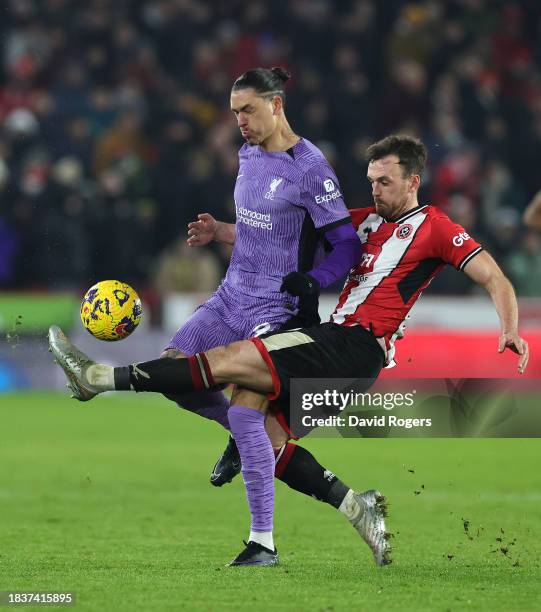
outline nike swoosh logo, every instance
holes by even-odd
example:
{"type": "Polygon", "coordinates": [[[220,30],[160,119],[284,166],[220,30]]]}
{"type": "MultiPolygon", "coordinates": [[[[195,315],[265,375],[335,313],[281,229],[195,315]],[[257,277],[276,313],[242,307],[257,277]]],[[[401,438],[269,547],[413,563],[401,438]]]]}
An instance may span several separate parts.
{"type": "Polygon", "coordinates": [[[245,175],[242,174],[240,174],[238,175],[236,180],[237,180],[241,177],[245,175]]]}

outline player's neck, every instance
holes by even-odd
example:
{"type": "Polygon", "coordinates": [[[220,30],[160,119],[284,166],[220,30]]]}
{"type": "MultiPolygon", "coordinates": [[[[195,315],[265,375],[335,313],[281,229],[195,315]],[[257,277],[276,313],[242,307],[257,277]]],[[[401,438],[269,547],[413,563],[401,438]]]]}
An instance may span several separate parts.
{"type": "Polygon", "coordinates": [[[401,217],[406,213],[418,207],[419,205],[417,198],[415,197],[412,201],[408,202],[399,210],[391,216],[386,218],[389,221],[393,221],[401,217]]]}
{"type": "Polygon", "coordinates": [[[286,119],[282,117],[273,133],[264,141],[260,145],[265,151],[272,152],[286,151],[295,145],[301,139],[298,135],[294,133],[286,119]]]}

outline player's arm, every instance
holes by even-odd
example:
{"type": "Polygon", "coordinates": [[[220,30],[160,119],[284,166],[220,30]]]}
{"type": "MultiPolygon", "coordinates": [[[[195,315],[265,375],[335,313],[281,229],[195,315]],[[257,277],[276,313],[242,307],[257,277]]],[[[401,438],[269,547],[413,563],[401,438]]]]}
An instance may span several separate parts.
{"type": "Polygon", "coordinates": [[[541,230],[541,191],[539,191],[533,198],[529,204],[524,212],[523,217],[523,221],[525,225],[533,229],[541,230]]]}
{"type": "Polygon", "coordinates": [[[464,266],[463,271],[474,281],[485,288],[490,295],[500,319],[501,331],[498,349],[500,353],[507,348],[520,355],[518,367],[519,374],[524,372],[529,358],[528,343],[518,335],[518,305],[513,287],[493,258],[484,250],[475,256],[464,266]]]}
{"type": "Polygon", "coordinates": [[[331,246],[332,250],[328,256],[315,268],[306,273],[295,271],[285,276],[280,291],[286,291],[292,295],[301,297],[319,295],[320,289],[328,286],[345,275],[353,267],[359,262],[361,248],[361,243],[348,217],[341,223],[324,231],[323,236],[331,246]]]}
{"type": "Polygon", "coordinates": [[[218,221],[211,215],[207,213],[198,214],[198,220],[188,224],[188,237],[187,242],[189,246],[203,246],[213,241],[219,242],[232,245],[235,243],[236,235],[236,225],[218,221]]]}
{"type": "Polygon", "coordinates": [[[300,297],[318,297],[320,289],[330,285],[347,274],[348,271],[358,263],[361,252],[361,242],[352,224],[351,216],[344,203],[339,184],[332,168],[326,162],[310,168],[305,174],[301,184],[301,205],[309,214],[318,232],[331,246],[331,251],[324,260],[311,270],[304,272],[298,271],[292,272],[284,277],[281,290],[300,297]]]}

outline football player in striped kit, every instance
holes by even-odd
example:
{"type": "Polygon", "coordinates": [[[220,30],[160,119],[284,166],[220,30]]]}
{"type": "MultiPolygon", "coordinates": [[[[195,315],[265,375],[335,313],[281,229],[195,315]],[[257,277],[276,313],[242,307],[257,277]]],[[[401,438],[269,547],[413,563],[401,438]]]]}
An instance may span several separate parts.
{"type": "MultiPolygon", "coordinates": [[[[408,312],[435,275],[446,264],[454,265],[487,290],[499,316],[501,328],[497,349],[500,353],[507,349],[519,354],[518,371],[523,374],[528,362],[528,344],[518,333],[518,308],[513,288],[492,257],[459,226],[436,208],[418,203],[417,196],[427,151],[421,142],[411,137],[392,135],[370,146],[367,151],[369,180],[372,185],[374,207],[352,211],[357,231],[364,244],[363,254],[350,272],[330,322],[313,327],[273,332],[197,354],[186,359],[161,359],[118,368],[95,363],[71,344],[58,327],[52,327],[49,335],[51,350],[66,374],[75,398],[85,401],[107,390],[129,390],[174,393],[198,389],[213,389],[223,383],[235,383],[238,387],[228,416],[239,449],[252,520],[265,538],[273,527],[273,448],[283,447],[285,455],[295,432],[290,431],[290,381],[296,378],[350,378],[374,380],[385,365],[393,365],[395,343],[403,334],[403,322],[408,312]],[[264,418],[272,409],[279,423],[267,435],[264,418]]],[[[385,565],[389,549],[382,514],[375,491],[366,493],[359,511],[359,524],[364,524],[365,538],[371,547],[377,562],[385,565]]],[[[278,553],[270,546],[251,540],[232,564],[274,564],[278,553]]],[[[342,502],[345,506],[356,499],[349,489],[342,502]]]]}

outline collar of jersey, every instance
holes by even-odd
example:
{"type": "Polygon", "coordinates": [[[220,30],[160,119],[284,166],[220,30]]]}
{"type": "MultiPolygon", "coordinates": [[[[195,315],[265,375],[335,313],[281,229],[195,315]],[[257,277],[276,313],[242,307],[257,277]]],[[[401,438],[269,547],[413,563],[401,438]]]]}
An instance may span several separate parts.
{"type": "Polygon", "coordinates": [[[406,220],[415,215],[428,206],[428,205],[424,204],[426,205],[420,205],[406,212],[400,216],[396,219],[391,221],[387,220],[385,220],[386,222],[391,223],[401,223],[406,220]]]}
{"type": "Polygon", "coordinates": [[[300,137],[299,141],[294,145],[287,150],[281,151],[267,151],[263,149],[260,145],[257,145],[257,150],[261,155],[270,156],[282,156],[285,154],[291,159],[296,159],[290,155],[287,151],[295,150],[298,145],[300,145],[303,140],[303,137],[300,137]]]}

